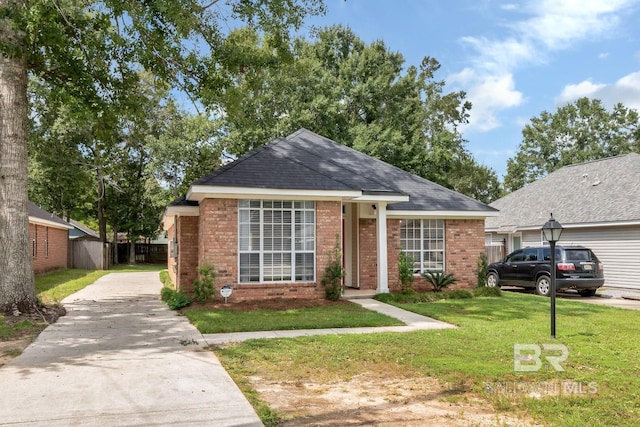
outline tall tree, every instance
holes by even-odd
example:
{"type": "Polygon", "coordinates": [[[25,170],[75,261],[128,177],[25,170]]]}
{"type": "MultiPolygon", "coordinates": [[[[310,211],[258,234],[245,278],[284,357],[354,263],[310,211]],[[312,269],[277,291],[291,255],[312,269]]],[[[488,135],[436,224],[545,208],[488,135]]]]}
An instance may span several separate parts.
{"type": "Polygon", "coordinates": [[[634,152],[640,152],[640,119],[637,111],[626,107],[622,104],[615,105],[611,111],[607,110],[599,99],[581,98],[575,102],[558,108],[555,113],[543,111],[539,117],[532,118],[522,131],[523,139],[515,156],[509,159],[504,183],[507,191],[513,191],[550,173],[557,169],[567,165],[634,152]]]}
{"type": "Polygon", "coordinates": [[[17,24],[14,17],[15,11],[26,7],[26,1],[0,0],[0,272],[0,312],[15,312],[30,310],[37,303],[29,249],[29,235],[27,206],[27,140],[28,116],[26,90],[27,76],[26,33],[17,24]]]}
{"type": "MultiPolygon", "coordinates": [[[[135,111],[139,105],[129,95],[129,90],[137,85],[139,68],[144,68],[197,96],[211,98],[224,90],[225,81],[217,71],[225,63],[236,59],[220,47],[226,38],[226,27],[218,25],[225,8],[230,16],[260,29],[273,40],[280,51],[286,52],[289,27],[298,27],[306,14],[321,12],[322,0],[227,0],[223,6],[216,1],[184,0],[153,0],[142,2],[135,0],[80,1],[0,0],[0,272],[0,313],[11,309],[30,310],[36,305],[35,290],[28,247],[27,186],[27,77],[29,73],[56,87],[63,88],[96,115],[102,124],[94,129],[93,137],[100,141],[100,148],[108,149],[109,133],[112,120],[104,120],[114,112],[135,111]]],[[[102,155],[98,149],[94,155],[102,155]]]]}
{"type": "Polygon", "coordinates": [[[228,40],[233,47],[247,53],[255,62],[232,63],[226,70],[236,84],[226,90],[221,99],[229,126],[226,150],[238,156],[256,146],[304,127],[404,169],[451,188],[458,186],[469,195],[491,194],[484,201],[490,200],[499,183],[494,172],[477,164],[465,147],[465,142],[457,128],[467,121],[470,105],[463,92],[444,93],[444,81],[435,78],[440,65],[434,58],[426,57],[419,66],[404,68],[405,58],[399,53],[390,51],[381,40],[367,45],[348,28],[337,26],[319,30],[312,41],[300,38],[294,42],[293,62],[282,65],[271,61],[271,42],[250,29],[241,29],[231,34],[228,40]],[[481,173],[491,182],[475,181],[460,186],[462,165],[466,171],[481,173]]]}

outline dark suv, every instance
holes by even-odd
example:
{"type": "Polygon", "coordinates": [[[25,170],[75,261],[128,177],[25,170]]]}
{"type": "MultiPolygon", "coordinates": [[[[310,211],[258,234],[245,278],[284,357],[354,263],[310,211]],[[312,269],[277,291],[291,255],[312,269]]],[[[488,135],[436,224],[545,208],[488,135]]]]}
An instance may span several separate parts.
{"type": "MultiPolygon", "coordinates": [[[[550,292],[550,246],[528,247],[514,251],[501,261],[488,265],[487,286],[514,286],[534,288],[537,294],[547,296],[550,292]]],[[[593,296],[598,288],[604,284],[603,266],[596,256],[590,249],[580,246],[556,246],[556,284],[557,290],[570,288],[576,289],[581,296],[593,296]]]]}

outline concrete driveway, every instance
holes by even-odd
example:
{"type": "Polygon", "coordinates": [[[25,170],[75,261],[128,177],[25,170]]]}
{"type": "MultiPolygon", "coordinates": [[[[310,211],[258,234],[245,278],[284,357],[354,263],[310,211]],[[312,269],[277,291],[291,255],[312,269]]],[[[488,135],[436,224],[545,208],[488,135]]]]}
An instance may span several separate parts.
{"type": "Polygon", "coordinates": [[[49,327],[18,357],[0,369],[0,426],[146,426],[169,425],[209,426],[262,426],[258,416],[212,352],[203,350],[204,341],[201,334],[183,317],[168,309],[159,299],[160,283],[156,272],[144,273],[112,273],[63,301],[68,314],[49,327]]]}
{"type": "MultiPolygon", "coordinates": [[[[636,310],[640,310],[640,291],[630,289],[605,287],[598,290],[595,296],[591,297],[582,297],[574,290],[559,291],[556,296],[559,298],[587,303],[636,310]]],[[[506,286],[501,289],[508,291],[526,293],[535,293],[530,289],[526,289],[515,287],[506,286]]]]}

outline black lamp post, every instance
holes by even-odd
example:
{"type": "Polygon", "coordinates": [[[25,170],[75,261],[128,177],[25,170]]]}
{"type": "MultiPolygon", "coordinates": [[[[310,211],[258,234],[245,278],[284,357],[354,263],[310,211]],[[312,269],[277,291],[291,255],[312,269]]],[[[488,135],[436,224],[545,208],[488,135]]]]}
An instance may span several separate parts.
{"type": "Polygon", "coordinates": [[[553,214],[551,214],[550,219],[543,225],[542,230],[544,238],[550,243],[551,283],[550,293],[551,305],[551,337],[555,339],[556,337],[556,272],[555,249],[556,242],[559,240],[562,233],[563,228],[561,224],[553,218],[553,214]]]}

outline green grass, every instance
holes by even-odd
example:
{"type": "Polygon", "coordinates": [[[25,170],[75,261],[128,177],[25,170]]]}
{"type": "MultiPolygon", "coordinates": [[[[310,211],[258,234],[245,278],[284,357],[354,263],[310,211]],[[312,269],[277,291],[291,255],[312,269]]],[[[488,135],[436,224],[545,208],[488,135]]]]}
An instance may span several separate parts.
{"type": "Polygon", "coordinates": [[[433,376],[448,384],[453,394],[471,392],[483,397],[497,408],[514,414],[524,410],[536,420],[545,424],[562,426],[601,425],[640,425],[640,379],[637,374],[640,368],[640,341],[637,337],[637,326],[640,322],[640,312],[562,300],[557,301],[557,340],[551,340],[549,329],[549,299],[531,295],[507,293],[500,298],[479,298],[396,305],[403,308],[458,325],[457,329],[403,333],[388,333],[302,337],[293,339],[252,340],[232,346],[216,348],[216,352],[237,383],[250,390],[248,377],[257,376],[269,381],[294,381],[310,379],[322,382],[345,379],[367,372],[390,378],[410,376],[433,376]],[[570,353],[563,365],[566,372],[557,372],[546,365],[538,372],[513,372],[513,347],[515,343],[530,344],[557,343],[567,345],[570,353]],[[522,386],[558,386],[561,393],[555,396],[532,397],[523,392],[514,393],[499,387],[516,382],[522,386]],[[564,393],[564,384],[583,384],[581,393],[574,394],[564,393]]]}
{"type": "Polygon", "coordinates": [[[182,312],[201,333],[219,333],[276,330],[336,328],[405,325],[398,320],[379,313],[368,310],[354,303],[284,310],[271,310],[261,309],[245,311],[227,309],[185,308],[182,312]]]}

